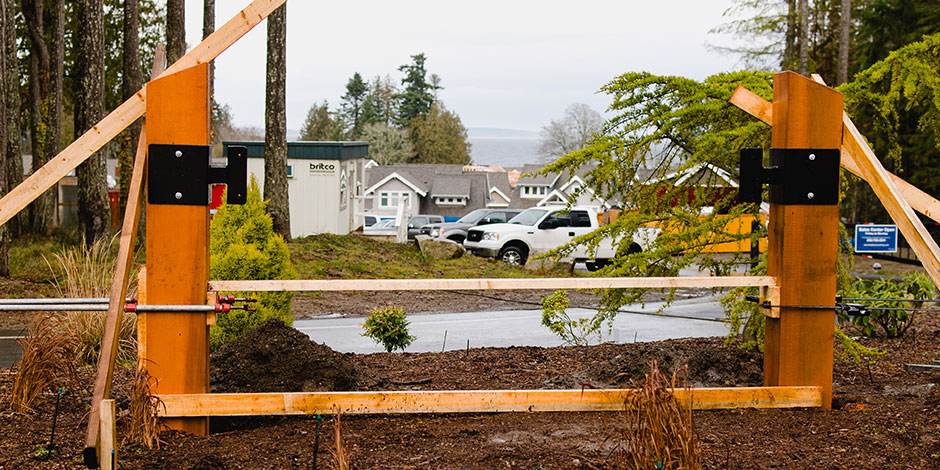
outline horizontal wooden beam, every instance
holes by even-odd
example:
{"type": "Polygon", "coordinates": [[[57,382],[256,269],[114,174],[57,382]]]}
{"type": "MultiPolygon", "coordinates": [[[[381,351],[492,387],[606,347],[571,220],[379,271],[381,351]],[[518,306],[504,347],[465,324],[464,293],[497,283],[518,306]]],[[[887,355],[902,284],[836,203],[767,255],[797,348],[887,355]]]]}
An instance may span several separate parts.
{"type": "MultiPolygon", "coordinates": [[[[164,417],[295,415],[330,414],[338,410],[345,414],[476,413],[517,412],[591,412],[624,410],[626,399],[637,391],[632,389],[575,389],[571,390],[498,390],[336,392],[188,394],[157,396],[163,403],[160,414],[164,417]]],[[[811,386],[791,386],[787,387],[756,387],[679,389],[674,392],[680,403],[686,403],[691,392],[692,408],[696,410],[750,408],[777,408],[820,407],[822,402],[821,387],[811,386]]]]}
{"type": "MultiPolygon", "coordinates": [[[[894,174],[887,172],[889,178],[896,186],[901,195],[914,209],[935,221],[940,222],[940,202],[928,194],[894,174]]],[[[738,86],[729,101],[736,106],[770,126],[772,120],[772,104],[758,95],[743,87],[738,86]]],[[[847,147],[843,145],[841,149],[841,166],[850,172],[868,182],[857,162],[861,158],[858,147],[854,146],[847,147]]],[[[849,132],[844,128],[843,133],[849,132]]]]}
{"type": "MultiPolygon", "coordinates": [[[[0,225],[4,224],[40,195],[59,181],[70,171],[78,166],[132,123],[145,113],[146,87],[145,86],[45,164],[12,190],[0,200],[0,225]]],[[[166,74],[171,74],[195,65],[208,62],[212,60],[255,26],[287,0],[254,0],[252,3],[167,69],[166,74]]]]}
{"type": "Polygon", "coordinates": [[[508,278],[454,279],[350,279],[324,280],[218,280],[209,282],[209,289],[215,291],[404,291],[427,290],[510,290],[533,289],[599,289],[622,288],[703,288],[776,286],[775,278],[768,276],[724,276],[722,277],[660,277],[638,278],[627,277],[617,278],[508,278]]]}

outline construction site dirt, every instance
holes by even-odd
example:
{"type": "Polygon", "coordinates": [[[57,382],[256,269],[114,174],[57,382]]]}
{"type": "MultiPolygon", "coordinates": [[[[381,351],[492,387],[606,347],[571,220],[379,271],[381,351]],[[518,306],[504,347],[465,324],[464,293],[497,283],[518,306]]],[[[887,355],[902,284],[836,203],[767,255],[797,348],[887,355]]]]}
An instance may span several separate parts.
{"type": "MultiPolygon", "coordinates": [[[[544,348],[486,348],[434,353],[341,354],[310,342],[302,333],[272,321],[214,356],[212,373],[213,391],[365,390],[545,389],[626,386],[640,380],[654,358],[665,372],[687,365],[690,386],[760,386],[762,382],[762,353],[724,345],[724,338],[670,340],[664,342],[544,348]]],[[[835,400],[831,412],[817,409],[704,411],[692,413],[695,434],[706,468],[940,468],[940,373],[905,371],[904,363],[929,363],[940,358],[940,314],[922,314],[909,334],[901,339],[860,339],[861,343],[887,352],[869,365],[842,359],[835,362],[835,400]]],[[[616,431],[626,424],[623,413],[511,413],[495,414],[342,416],[342,436],[353,469],[401,468],[534,468],[573,469],[616,468],[618,450],[624,447],[616,431]]],[[[160,448],[151,450],[126,441],[116,455],[121,469],[247,469],[332,468],[336,447],[331,416],[296,417],[213,418],[211,435],[197,436],[173,432],[162,432],[160,448]]],[[[83,468],[81,456],[93,371],[82,369],[79,382],[66,387],[55,417],[55,395],[51,391],[42,397],[35,414],[0,413],[0,469],[83,468]]],[[[127,387],[132,371],[127,368],[118,370],[114,393],[119,411],[127,408],[127,387]]],[[[0,370],[0,409],[7,410],[14,371],[0,370]]],[[[125,421],[118,421],[118,436],[124,436],[125,421]]]]}

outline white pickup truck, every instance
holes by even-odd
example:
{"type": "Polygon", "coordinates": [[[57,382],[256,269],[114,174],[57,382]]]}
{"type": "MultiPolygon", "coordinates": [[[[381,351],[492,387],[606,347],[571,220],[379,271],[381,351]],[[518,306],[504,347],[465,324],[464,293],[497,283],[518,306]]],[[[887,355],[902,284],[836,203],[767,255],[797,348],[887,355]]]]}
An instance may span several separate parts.
{"type": "MultiPolygon", "coordinates": [[[[527,209],[505,223],[488,225],[469,229],[463,248],[477,256],[497,258],[511,264],[523,265],[530,256],[545,253],[569,243],[572,239],[596,230],[599,226],[597,214],[593,209],[580,207],[564,208],[550,208],[539,207],[527,209]]],[[[615,254],[615,248],[611,240],[607,239],[598,246],[593,256],[588,251],[586,246],[579,246],[565,258],[573,262],[585,262],[587,268],[592,271],[603,267],[615,254]]],[[[642,250],[659,234],[659,229],[647,229],[635,235],[629,251],[634,252],[642,250]]]]}

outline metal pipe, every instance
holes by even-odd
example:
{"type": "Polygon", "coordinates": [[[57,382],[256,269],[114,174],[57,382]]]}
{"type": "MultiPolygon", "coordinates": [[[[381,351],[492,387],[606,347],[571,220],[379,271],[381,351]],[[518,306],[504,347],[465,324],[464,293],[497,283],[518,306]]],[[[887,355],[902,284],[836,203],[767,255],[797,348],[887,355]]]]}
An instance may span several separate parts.
{"type": "MultiPolygon", "coordinates": [[[[204,305],[142,305],[140,304],[125,304],[125,311],[134,313],[139,312],[147,313],[152,312],[188,313],[197,312],[227,312],[231,310],[255,310],[244,306],[234,306],[226,304],[204,305]]],[[[50,304],[32,305],[23,304],[19,305],[0,305],[0,311],[108,311],[108,304],[50,304]]]]}
{"type": "MultiPolygon", "coordinates": [[[[19,305],[24,304],[33,305],[56,304],[109,304],[110,298],[21,298],[19,299],[0,299],[0,305],[19,305]]],[[[124,300],[129,303],[136,303],[136,297],[131,297],[124,300]]]]}

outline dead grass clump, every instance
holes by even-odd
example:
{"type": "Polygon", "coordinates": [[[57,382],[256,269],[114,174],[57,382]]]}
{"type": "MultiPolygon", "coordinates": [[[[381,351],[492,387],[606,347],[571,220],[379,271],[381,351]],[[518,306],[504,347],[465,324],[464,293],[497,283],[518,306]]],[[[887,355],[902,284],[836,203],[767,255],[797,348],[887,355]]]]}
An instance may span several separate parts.
{"type": "Polygon", "coordinates": [[[688,403],[679,403],[672,390],[683,389],[689,391],[686,378],[687,367],[676,371],[671,378],[661,373],[655,360],[650,365],[651,370],[637,389],[624,403],[626,426],[619,431],[620,445],[618,449],[617,467],[621,469],[644,469],[685,470],[702,468],[700,451],[695,438],[692,418],[691,393],[687,393],[688,403]]]}
{"type": "MultiPolygon", "coordinates": [[[[84,242],[77,246],[54,254],[56,269],[50,264],[58,294],[63,297],[74,298],[92,298],[109,297],[112,279],[117,263],[113,250],[118,234],[109,239],[102,238],[89,245],[84,242]]],[[[63,327],[76,337],[78,348],[78,357],[81,364],[94,365],[97,361],[103,336],[106,312],[92,312],[72,311],[64,313],[63,327]]],[[[135,316],[124,314],[120,329],[117,361],[121,363],[132,363],[136,358],[135,316]]]]}
{"type": "Polygon", "coordinates": [[[125,418],[127,425],[123,443],[129,442],[139,444],[151,449],[160,447],[159,432],[161,428],[158,422],[158,414],[160,407],[164,406],[162,400],[151,393],[152,387],[156,382],[143,367],[138,367],[133,380],[128,386],[128,393],[129,399],[128,412],[125,418]]]}
{"type": "Polygon", "coordinates": [[[18,341],[23,350],[23,356],[17,368],[12,389],[10,406],[12,412],[28,413],[33,411],[36,400],[45,391],[53,392],[59,387],[77,382],[75,371],[76,343],[74,337],[60,326],[61,318],[48,313],[39,315],[26,337],[18,341]]]}
{"type": "Polygon", "coordinates": [[[338,409],[332,418],[333,426],[334,448],[330,450],[333,460],[330,466],[331,470],[349,470],[351,466],[350,454],[351,450],[346,446],[342,436],[341,413],[338,409]]]}

